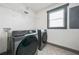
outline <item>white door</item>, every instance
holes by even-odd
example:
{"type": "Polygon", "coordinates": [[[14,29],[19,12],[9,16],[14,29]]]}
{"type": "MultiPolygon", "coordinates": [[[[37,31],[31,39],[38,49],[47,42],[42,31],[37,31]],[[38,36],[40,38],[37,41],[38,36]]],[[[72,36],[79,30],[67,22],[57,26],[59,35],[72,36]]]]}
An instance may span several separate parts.
{"type": "Polygon", "coordinates": [[[7,33],[2,30],[4,29],[0,29],[0,53],[5,52],[7,49],[7,33]]]}

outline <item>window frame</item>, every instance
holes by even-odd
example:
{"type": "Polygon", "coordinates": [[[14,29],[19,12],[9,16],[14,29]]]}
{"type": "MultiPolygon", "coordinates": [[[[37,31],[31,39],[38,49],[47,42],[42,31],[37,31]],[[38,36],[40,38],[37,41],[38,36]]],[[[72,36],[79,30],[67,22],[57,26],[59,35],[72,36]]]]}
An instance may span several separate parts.
{"type": "Polygon", "coordinates": [[[65,4],[65,5],[55,8],[51,10],[47,11],[47,28],[50,29],[67,29],[67,6],[70,4],[65,4]],[[62,10],[63,8],[64,10],[64,20],[63,18],[64,22],[64,27],[49,27],[49,16],[51,12],[62,10]]]}

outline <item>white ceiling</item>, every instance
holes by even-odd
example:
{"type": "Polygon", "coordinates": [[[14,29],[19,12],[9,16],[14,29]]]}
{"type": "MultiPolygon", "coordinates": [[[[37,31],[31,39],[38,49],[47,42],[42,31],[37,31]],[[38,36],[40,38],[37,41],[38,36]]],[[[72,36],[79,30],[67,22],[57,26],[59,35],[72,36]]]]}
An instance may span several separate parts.
{"type": "Polygon", "coordinates": [[[25,5],[25,6],[30,8],[34,11],[36,12],[49,6],[53,4],[51,3],[27,3],[23,5],[25,5]]]}
{"type": "Polygon", "coordinates": [[[42,9],[46,8],[51,5],[55,5],[55,3],[0,3],[0,6],[4,6],[9,8],[14,9],[18,11],[21,11],[22,9],[22,11],[26,9],[30,9],[34,11],[35,12],[37,12],[41,10],[42,9]]]}

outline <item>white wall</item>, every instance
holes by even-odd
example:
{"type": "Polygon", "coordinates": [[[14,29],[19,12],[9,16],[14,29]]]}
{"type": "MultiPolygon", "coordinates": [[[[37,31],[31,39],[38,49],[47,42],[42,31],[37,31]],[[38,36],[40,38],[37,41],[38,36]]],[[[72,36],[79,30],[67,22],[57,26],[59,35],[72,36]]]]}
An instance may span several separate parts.
{"type": "MultiPolygon", "coordinates": [[[[56,44],[70,48],[74,49],[79,51],[79,29],[69,29],[69,8],[79,5],[79,4],[70,4],[68,8],[68,23],[67,21],[68,25],[67,23],[68,29],[48,29],[48,42],[56,44]]],[[[37,13],[38,14],[37,17],[37,28],[47,28],[47,11],[51,9],[53,9],[59,6],[64,5],[62,4],[58,4],[54,5],[53,7],[53,5],[48,8],[44,9],[37,13]]]]}
{"type": "Polygon", "coordinates": [[[33,16],[30,14],[23,15],[25,14],[22,15],[21,13],[17,13],[17,12],[12,10],[1,7],[0,8],[0,28],[10,27],[12,30],[19,30],[26,29],[35,28],[32,26],[33,24],[34,19],[33,16]]]}
{"type": "MultiPolygon", "coordinates": [[[[0,53],[5,52],[7,49],[7,35],[3,30],[3,28],[11,28],[11,30],[24,30],[31,29],[35,29],[34,22],[35,17],[32,11],[29,11],[29,14],[25,14],[18,12],[17,11],[6,7],[0,6],[0,53]]],[[[10,6],[10,5],[9,4],[9,6],[10,6]]]]}

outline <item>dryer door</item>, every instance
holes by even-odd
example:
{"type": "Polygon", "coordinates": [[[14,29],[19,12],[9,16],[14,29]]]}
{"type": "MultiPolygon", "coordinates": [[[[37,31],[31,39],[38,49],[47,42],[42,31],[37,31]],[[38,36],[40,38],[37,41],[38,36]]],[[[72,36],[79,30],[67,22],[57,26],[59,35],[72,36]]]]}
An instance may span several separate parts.
{"type": "Polygon", "coordinates": [[[16,55],[34,55],[36,53],[38,44],[37,41],[37,40],[36,36],[32,35],[28,36],[26,36],[22,41],[17,48],[16,53],[16,55]]]}
{"type": "Polygon", "coordinates": [[[47,43],[47,32],[44,32],[42,36],[42,43],[45,44],[47,43]]]}

